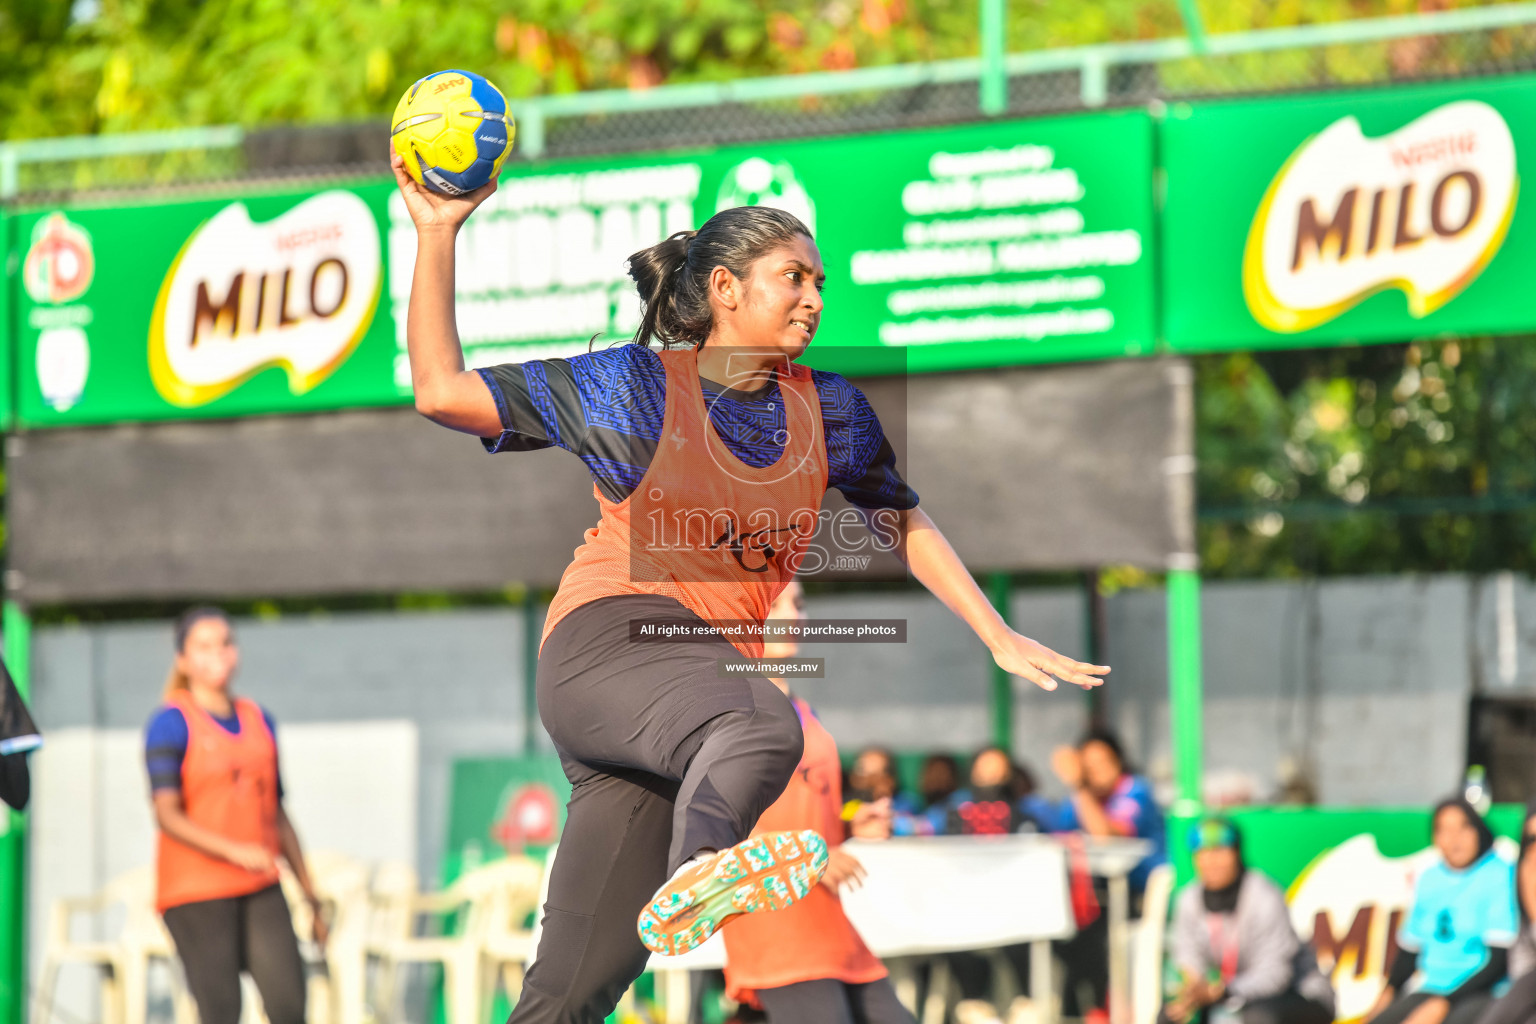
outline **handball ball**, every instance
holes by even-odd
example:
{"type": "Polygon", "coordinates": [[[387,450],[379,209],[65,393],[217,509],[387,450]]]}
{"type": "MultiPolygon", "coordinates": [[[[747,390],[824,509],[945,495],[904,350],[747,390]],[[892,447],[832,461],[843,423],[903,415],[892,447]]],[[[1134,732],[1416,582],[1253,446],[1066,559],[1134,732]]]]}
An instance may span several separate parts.
{"type": "Polygon", "coordinates": [[[511,151],[516,126],[501,92],[484,77],[467,71],[449,70],[428,75],[414,83],[400,99],[392,119],[392,143],[413,180],[443,194],[457,197],[489,183],[511,151]]]}

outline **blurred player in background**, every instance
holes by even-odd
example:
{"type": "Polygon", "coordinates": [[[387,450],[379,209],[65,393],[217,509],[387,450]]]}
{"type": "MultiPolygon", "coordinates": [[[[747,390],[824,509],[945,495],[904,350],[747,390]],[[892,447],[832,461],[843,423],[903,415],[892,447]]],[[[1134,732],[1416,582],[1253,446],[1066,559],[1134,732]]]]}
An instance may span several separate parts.
{"type": "Polygon", "coordinates": [[[600,1021],[646,965],[650,951],[673,953],[694,947],[737,913],[782,908],[811,891],[826,862],[826,844],[810,832],[747,838],[801,760],[804,738],[794,707],[763,674],[722,672],[720,663],[760,654],[760,639],[635,642],[630,625],[681,623],[706,638],[735,623],[759,628],[772,602],[799,568],[829,485],[861,496],[913,573],[985,640],[999,666],[1053,690],[1056,676],[1082,686],[1096,686],[1107,669],[1067,659],[1008,628],[894,470],[894,456],[866,399],[843,378],[797,365],[821,322],[824,273],[808,229],[790,213],[763,207],[730,208],[631,257],[628,265],[644,307],[635,343],[570,358],[466,372],[455,320],[455,237],[461,223],[494,191],[495,182],[458,199],[434,194],[411,180],[396,154],[392,165],[419,238],[406,327],[416,409],[437,423],[480,437],[492,452],[562,446],[581,456],[592,473],[601,516],[566,570],[546,618],[536,675],[540,714],[574,788],[552,873],[541,939],[512,1021],[600,1021]],[[682,534],[647,537],[678,522],[682,534]]]}
{"type": "MultiPolygon", "coordinates": [[[[793,695],[784,677],[772,681],[790,699],[805,733],[804,754],[782,795],[759,819],[757,831],[814,829],[828,839],[829,864],[821,885],[798,904],[780,913],[745,917],[725,926],[727,994],[738,1001],[766,1009],[769,1024],[911,1024],[913,1017],[898,1001],[882,963],[870,952],[844,912],[838,894],[843,887],[858,888],[865,874],[862,865],[842,847],[841,765],[836,744],[805,701],[793,695]]],[[[773,603],[768,616],[770,622],[799,622],[804,620],[804,596],[799,582],[791,582],[773,603]]],[[[858,823],[864,834],[890,830],[889,804],[864,803],[858,823]]],[[[764,658],[792,658],[800,651],[797,641],[766,641],[764,658]]]]}
{"type": "Polygon", "coordinates": [[[327,930],[295,830],[284,811],[274,727],[270,716],[254,702],[230,692],[239,657],[229,620],[221,610],[204,607],[185,612],[175,628],[175,658],[162,707],[151,720],[146,733],[146,760],[159,836],[157,851],[157,906],[173,939],[202,1024],[237,1024],[241,1016],[241,971],[251,973],[270,1024],[302,1024],[305,1018],[305,976],[288,905],[279,886],[278,857],[287,862],[312,909],[316,942],[324,944],[327,930]]]}

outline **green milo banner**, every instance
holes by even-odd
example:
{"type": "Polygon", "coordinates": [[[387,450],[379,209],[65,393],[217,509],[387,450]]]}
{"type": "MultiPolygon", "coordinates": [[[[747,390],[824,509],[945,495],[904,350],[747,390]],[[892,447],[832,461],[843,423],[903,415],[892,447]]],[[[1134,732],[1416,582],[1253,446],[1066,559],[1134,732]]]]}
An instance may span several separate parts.
{"type": "MultiPolygon", "coordinates": [[[[765,204],[795,212],[818,237],[827,275],[827,310],[817,339],[843,362],[823,367],[851,373],[926,370],[1146,354],[1154,347],[1151,234],[1152,121],[1139,111],[508,168],[497,192],[469,219],[458,242],[458,326],[471,366],[574,353],[630,336],[639,322],[639,299],[624,269],[628,255],[729,206],[765,204]]],[[[399,404],[411,397],[404,331],[416,237],[393,183],[372,181],[135,206],[47,208],[21,213],[12,227],[23,264],[18,316],[19,417],[29,426],[245,415],[399,404]]]]}
{"type": "Polygon", "coordinates": [[[376,183],[361,186],[276,192],[167,204],[41,211],[18,216],[16,244],[22,255],[18,316],[18,396],[22,422],[37,425],[239,415],[375,404],[392,399],[393,331],[378,311],[386,293],[382,241],[389,188],[376,183]]]}
{"type": "Polygon", "coordinates": [[[1526,76],[1345,94],[1172,105],[1158,140],[1166,184],[1162,255],[1164,331],[1169,347],[1180,351],[1305,347],[1363,341],[1402,340],[1441,332],[1514,333],[1536,329],[1536,309],[1526,297],[1536,260],[1536,214],[1521,196],[1521,178],[1536,157],[1536,79],[1526,76]]]}

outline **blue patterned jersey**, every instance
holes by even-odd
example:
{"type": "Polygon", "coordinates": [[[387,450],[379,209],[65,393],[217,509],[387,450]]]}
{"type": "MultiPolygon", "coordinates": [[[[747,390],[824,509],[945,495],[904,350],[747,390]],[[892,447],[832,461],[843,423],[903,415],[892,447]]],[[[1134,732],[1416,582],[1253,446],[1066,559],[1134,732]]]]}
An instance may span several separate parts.
{"type": "MultiPolygon", "coordinates": [[[[494,397],[503,429],[500,437],[481,439],[490,453],[561,447],[584,460],[600,493],[613,503],[623,501],[639,484],[660,442],[667,380],[660,356],[648,347],[627,343],[573,357],[505,364],[478,371],[494,397]]],[[[918,505],[918,496],[898,473],[894,451],[866,397],[838,374],[812,370],[820,401],[829,470],[829,483],[859,507],[909,509],[918,505]]],[[[736,457],[755,468],[772,464],[784,450],[773,439],[785,426],[785,412],[776,380],[750,393],[700,379],[704,399],[716,434],[736,457]]]]}

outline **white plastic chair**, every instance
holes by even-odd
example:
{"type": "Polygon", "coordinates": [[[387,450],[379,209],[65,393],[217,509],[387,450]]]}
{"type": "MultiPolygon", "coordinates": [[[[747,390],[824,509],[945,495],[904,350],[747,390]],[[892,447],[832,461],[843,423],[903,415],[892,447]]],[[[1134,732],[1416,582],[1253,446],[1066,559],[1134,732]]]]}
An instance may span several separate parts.
{"type": "Polygon", "coordinates": [[[496,907],[491,917],[485,943],[486,966],[489,972],[491,996],[498,983],[514,1006],[520,994],[527,967],[534,954],[535,929],[539,926],[542,907],[547,896],[549,872],[555,858],[552,847],[542,862],[532,861],[538,868],[537,872],[514,880],[503,892],[502,905],[496,907]],[[534,926],[524,928],[524,922],[532,912],[534,918],[534,926]]]}
{"type": "MultiPolygon", "coordinates": [[[[38,988],[35,994],[31,1016],[32,1024],[50,1024],[60,968],[70,963],[98,968],[101,978],[101,1000],[104,1024],[143,1024],[147,1016],[147,980],[151,960],[174,961],[174,947],[158,913],[154,910],[155,878],[153,865],[141,866],[112,879],[93,897],[56,899],[52,905],[38,988]],[[99,915],[119,904],[124,912],[123,924],[115,939],[78,941],[71,937],[71,925],[77,915],[99,915]]],[[[194,1015],[176,966],[172,966],[173,1000],[178,1024],[189,1024],[194,1015]]]]}
{"type": "Polygon", "coordinates": [[[413,865],[399,861],[387,861],[375,865],[369,884],[368,905],[363,942],[366,966],[376,967],[376,975],[366,1016],[377,1021],[390,1018],[396,995],[395,978],[392,967],[380,954],[397,940],[411,937],[414,921],[412,906],[419,891],[419,878],[413,865]]]}
{"type": "Polygon", "coordinates": [[[1153,869],[1149,874],[1143,898],[1143,911],[1141,919],[1131,925],[1131,989],[1133,1024],[1155,1024],[1162,1002],[1164,946],[1174,879],[1173,866],[1164,863],[1153,869]]]}
{"type": "Polygon", "coordinates": [[[439,965],[443,970],[448,1024],[483,1024],[483,1013],[493,989],[487,967],[487,941],[493,930],[493,921],[516,900],[514,894],[536,892],[543,873],[542,865],[532,859],[519,857],[489,863],[463,875],[447,889],[438,893],[418,894],[407,901],[409,917],[438,917],[460,911],[463,915],[458,934],[438,936],[397,935],[373,942],[370,952],[381,960],[387,980],[384,1017],[390,1017],[394,1008],[394,980],[401,965],[414,963],[439,965]]]}
{"type": "Polygon", "coordinates": [[[368,867],[346,855],[328,851],[313,851],[306,854],[306,864],[330,925],[329,941],[323,951],[312,942],[313,914],[293,875],[285,870],[282,876],[283,889],[290,906],[295,930],[305,962],[307,978],[307,1017],[311,1024],[363,1024],[365,1017],[366,954],[365,946],[368,918],[368,867]]]}

